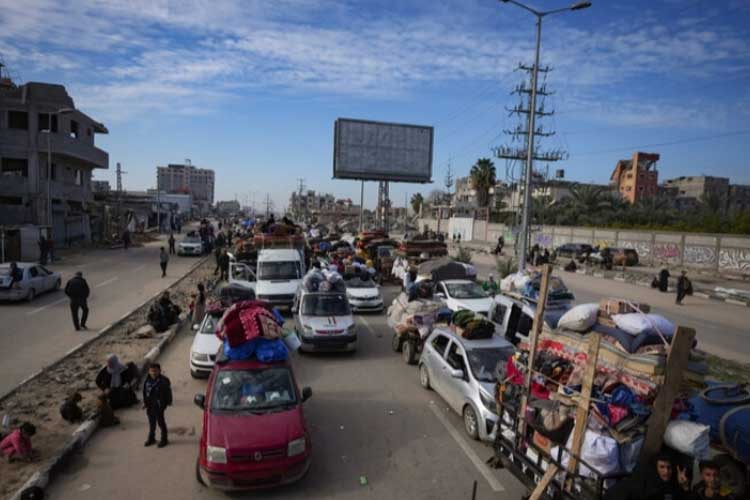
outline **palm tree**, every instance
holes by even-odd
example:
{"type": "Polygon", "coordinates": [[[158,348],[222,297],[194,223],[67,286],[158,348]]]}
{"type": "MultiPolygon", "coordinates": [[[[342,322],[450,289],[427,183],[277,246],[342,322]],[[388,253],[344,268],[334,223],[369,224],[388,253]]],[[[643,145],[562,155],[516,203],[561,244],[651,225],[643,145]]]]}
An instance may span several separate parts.
{"type": "Polygon", "coordinates": [[[495,186],[496,182],[496,170],[493,162],[488,158],[480,158],[472,167],[470,171],[470,177],[473,189],[476,191],[477,200],[480,207],[487,207],[490,201],[489,190],[495,186]]]}
{"type": "Polygon", "coordinates": [[[411,196],[410,203],[413,210],[415,214],[419,214],[421,210],[424,200],[422,193],[416,193],[411,196]]]}
{"type": "Polygon", "coordinates": [[[574,224],[592,225],[600,222],[603,217],[612,207],[612,196],[607,188],[583,184],[574,184],[570,190],[570,197],[566,199],[566,204],[567,219],[572,219],[574,224]]]}

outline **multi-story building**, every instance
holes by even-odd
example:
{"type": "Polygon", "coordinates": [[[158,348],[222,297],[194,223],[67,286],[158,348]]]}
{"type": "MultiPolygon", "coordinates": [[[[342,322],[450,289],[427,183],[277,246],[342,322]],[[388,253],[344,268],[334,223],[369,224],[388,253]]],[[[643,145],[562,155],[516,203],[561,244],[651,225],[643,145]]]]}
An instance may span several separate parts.
{"type": "Polygon", "coordinates": [[[319,212],[323,211],[330,212],[335,210],[335,206],[337,201],[333,195],[329,193],[323,194],[318,194],[313,190],[308,190],[301,194],[295,191],[290,195],[289,204],[289,210],[297,217],[304,217],[314,212],[319,212]]]}
{"type": "Polygon", "coordinates": [[[750,186],[742,185],[733,185],[728,178],[708,176],[682,176],[677,178],[666,180],[662,186],[666,194],[674,198],[678,208],[694,208],[701,202],[710,200],[719,205],[722,211],[743,211],[750,210],[750,186]]]}
{"type": "Polygon", "coordinates": [[[157,166],[157,189],[170,193],[192,193],[194,203],[201,206],[212,206],[214,202],[215,174],[213,170],[196,167],[190,164],[169,164],[165,167],[161,166],[157,166]]]}
{"type": "Polygon", "coordinates": [[[93,200],[91,179],[93,169],[108,169],[109,154],[95,146],[95,135],[108,133],[107,128],[78,109],[63,85],[33,82],[17,86],[9,78],[0,78],[0,225],[17,225],[28,224],[51,227],[51,237],[58,244],[91,239],[90,204],[93,200]]]}
{"type": "Polygon", "coordinates": [[[630,160],[619,160],[611,175],[610,182],[612,189],[618,192],[622,198],[632,204],[642,199],[656,197],[658,193],[658,172],[656,169],[656,163],[660,158],[659,154],[636,152],[630,160]]]}
{"type": "Polygon", "coordinates": [[[111,191],[111,187],[109,181],[105,180],[91,180],[91,189],[93,193],[102,193],[111,191]]]}

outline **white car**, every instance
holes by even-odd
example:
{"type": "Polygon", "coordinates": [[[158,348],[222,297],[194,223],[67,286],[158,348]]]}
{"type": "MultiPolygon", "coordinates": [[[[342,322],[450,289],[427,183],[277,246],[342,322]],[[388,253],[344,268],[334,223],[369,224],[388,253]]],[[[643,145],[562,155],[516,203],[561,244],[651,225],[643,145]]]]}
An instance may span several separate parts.
{"type": "Polygon", "coordinates": [[[352,312],[381,312],[384,308],[384,304],[379,285],[373,282],[371,278],[362,279],[357,276],[346,281],[346,292],[352,312]]]}
{"type": "Polygon", "coordinates": [[[189,365],[192,378],[207,378],[210,374],[214,366],[217,354],[222,345],[221,341],[215,334],[216,326],[222,316],[223,310],[208,312],[197,327],[190,351],[189,365]]]}
{"type": "Polygon", "coordinates": [[[48,270],[46,267],[35,263],[19,262],[17,264],[21,277],[20,281],[16,281],[11,288],[10,285],[12,279],[9,263],[0,264],[0,300],[16,301],[20,300],[24,300],[32,301],[36,296],[45,292],[57,290],[61,289],[62,279],[60,273],[48,270]]]}
{"type": "Polygon", "coordinates": [[[199,256],[203,255],[204,251],[204,246],[202,241],[200,237],[194,236],[186,236],[183,240],[178,243],[177,248],[177,254],[181,256],[184,255],[195,255],[199,256]]]}
{"type": "Polygon", "coordinates": [[[469,280],[445,280],[439,282],[436,286],[435,295],[443,301],[446,307],[455,312],[459,310],[466,309],[483,315],[488,317],[488,312],[493,303],[492,299],[476,282],[469,280]]]}
{"type": "Polygon", "coordinates": [[[256,290],[257,299],[265,301],[276,307],[291,307],[294,302],[296,294],[306,271],[301,254],[296,249],[263,249],[258,254],[256,290]]]}
{"type": "Polygon", "coordinates": [[[299,350],[303,352],[320,351],[342,351],[355,352],[357,344],[357,335],[354,322],[348,300],[345,294],[341,292],[309,292],[301,291],[293,308],[296,331],[301,342],[299,350]]]}

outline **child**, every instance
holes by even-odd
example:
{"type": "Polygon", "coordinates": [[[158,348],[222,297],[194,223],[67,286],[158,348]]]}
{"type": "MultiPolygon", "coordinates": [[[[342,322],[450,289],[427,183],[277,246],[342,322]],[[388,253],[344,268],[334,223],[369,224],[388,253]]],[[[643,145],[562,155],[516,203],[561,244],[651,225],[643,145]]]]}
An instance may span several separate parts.
{"type": "Polygon", "coordinates": [[[21,426],[10,433],[0,443],[0,453],[10,462],[14,460],[32,461],[33,455],[31,444],[31,437],[36,433],[36,429],[34,425],[28,422],[24,422],[21,426]]]}
{"type": "Polygon", "coordinates": [[[65,400],[60,409],[61,417],[65,420],[70,423],[80,422],[83,418],[83,413],[78,404],[82,399],[80,393],[75,392],[65,400]]]}
{"type": "Polygon", "coordinates": [[[119,418],[115,416],[112,408],[108,403],[106,395],[103,394],[98,397],[97,403],[97,407],[100,415],[99,420],[99,425],[102,427],[109,427],[117,425],[120,423],[119,418]]]}

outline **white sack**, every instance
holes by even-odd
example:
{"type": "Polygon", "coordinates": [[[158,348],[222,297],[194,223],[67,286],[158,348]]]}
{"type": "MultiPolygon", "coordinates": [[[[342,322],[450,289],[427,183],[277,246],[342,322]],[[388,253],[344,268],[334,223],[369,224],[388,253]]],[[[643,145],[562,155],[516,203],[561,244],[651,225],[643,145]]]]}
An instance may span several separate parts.
{"type": "Polygon", "coordinates": [[[581,332],[587,331],[596,323],[599,307],[598,303],[591,303],[587,304],[581,304],[574,307],[567,311],[558,321],[558,327],[574,331],[581,332]]]}
{"type": "Polygon", "coordinates": [[[669,422],[664,435],[664,443],[676,450],[700,460],[708,458],[710,442],[710,427],[699,423],[682,420],[674,420],[669,422]]]}
{"type": "Polygon", "coordinates": [[[659,332],[663,335],[668,336],[672,336],[676,327],[672,322],[660,315],[654,314],[628,313],[624,314],[613,315],[612,318],[618,328],[634,336],[648,331],[659,332]]]}

